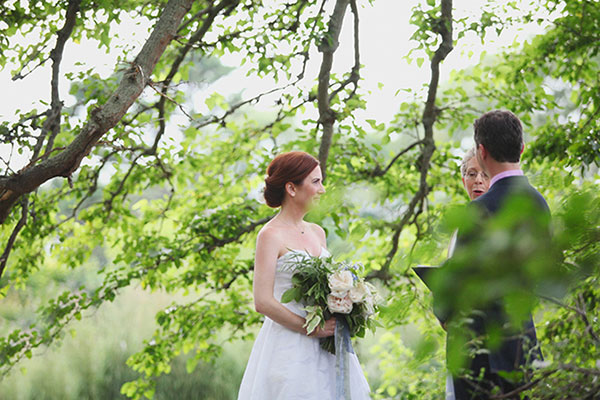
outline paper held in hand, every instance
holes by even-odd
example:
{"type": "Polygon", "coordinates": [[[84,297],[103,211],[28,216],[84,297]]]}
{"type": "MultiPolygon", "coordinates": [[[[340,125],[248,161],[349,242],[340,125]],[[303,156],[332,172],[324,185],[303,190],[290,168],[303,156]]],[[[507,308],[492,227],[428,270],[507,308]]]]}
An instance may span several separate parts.
{"type": "MultiPolygon", "coordinates": [[[[431,283],[431,274],[430,274],[432,270],[441,267],[439,266],[422,265],[418,265],[412,268],[424,284],[431,290],[432,290],[430,283],[431,283]]],[[[450,240],[447,255],[448,258],[452,257],[456,244],[458,231],[454,231],[450,240]]]]}
{"type": "Polygon", "coordinates": [[[437,268],[439,268],[439,266],[420,265],[418,265],[412,268],[424,284],[431,290],[430,281],[431,275],[431,271],[437,268]]]}

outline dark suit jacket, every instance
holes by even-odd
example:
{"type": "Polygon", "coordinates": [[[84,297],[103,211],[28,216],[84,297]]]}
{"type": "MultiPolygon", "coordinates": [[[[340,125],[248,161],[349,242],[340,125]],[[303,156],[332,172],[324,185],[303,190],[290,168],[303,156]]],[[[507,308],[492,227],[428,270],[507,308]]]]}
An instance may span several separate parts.
{"type": "Polygon", "coordinates": [[[510,176],[501,179],[494,183],[488,192],[473,201],[473,204],[481,205],[490,215],[496,214],[510,195],[521,194],[528,196],[535,201],[539,208],[539,212],[550,214],[550,211],[545,199],[535,188],[530,185],[528,179],[524,176],[510,176]]]}
{"type": "MultiPolygon", "coordinates": [[[[474,375],[478,375],[481,368],[485,368],[486,372],[483,380],[491,381],[483,387],[491,388],[490,383],[499,386],[505,393],[519,386],[519,382],[511,383],[506,381],[498,376],[497,371],[513,371],[528,362],[527,355],[541,359],[541,354],[538,349],[531,354],[530,349],[537,345],[536,331],[530,315],[521,328],[515,328],[514,334],[503,339],[499,347],[492,349],[487,353],[481,354],[470,360],[469,367],[474,375]]],[[[549,218],[549,209],[545,200],[539,192],[529,184],[528,179],[523,176],[512,176],[501,179],[493,184],[489,191],[472,202],[470,206],[478,206],[483,211],[484,217],[492,217],[500,211],[507,200],[512,196],[520,195],[530,199],[535,205],[535,212],[546,214],[549,218]]],[[[483,314],[475,317],[470,327],[477,335],[485,334],[491,323],[501,324],[507,320],[500,299],[498,303],[494,303],[486,307],[483,314]]],[[[457,400],[485,398],[473,393],[473,386],[468,384],[467,380],[454,378],[454,383],[457,400]]],[[[458,236],[457,249],[469,239],[458,236]]],[[[447,340],[452,340],[450,331],[447,340]]],[[[523,218],[532,217],[524,214],[523,218]]]]}

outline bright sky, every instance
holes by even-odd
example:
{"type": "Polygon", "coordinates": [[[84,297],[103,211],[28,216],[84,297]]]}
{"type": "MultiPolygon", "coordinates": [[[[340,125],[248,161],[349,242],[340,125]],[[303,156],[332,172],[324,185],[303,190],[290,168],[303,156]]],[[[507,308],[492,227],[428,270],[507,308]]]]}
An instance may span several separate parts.
{"type": "MultiPolygon", "coordinates": [[[[361,62],[364,67],[360,72],[364,80],[360,83],[361,89],[372,91],[367,99],[368,113],[365,118],[375,119],[382,122],[389,121],[398,109],[401,100],[398,90],[409,88],[417,90],[429,82],[430,72],[427,60],[419,68],[414,60],[410,65],[404,58],[410,49],[416,45],[408,40],[416,28],[408,22],[413,2],[393,0],[376,0],[373,6],[365,5],[359,10],[360,21],[361,62]]],[[[132,29],[136,25],[125,17],[119,30],[125,32],[121,39],[114,39],[111,53],[98,49],[96,44],[87,40],[80,43],[67,42],[61,72],[60,93],[67,106],[72,105],[75,99],[68,94],[70,82],[64,77],[64,73],[94,68],[102,77],[107,77],[112,73],[122,46],[135,46],[138,50],[148,34],[142,25],[132,29]]],[[[12,81],[10,72],[17,67],[9,66],[0,72],[0,79],[5,95],[0,98],[0,119],[14,122],[17,109],[26,110],[35,107],[40,111],[46,107],[40,103],[40,99],[50,102],[50,62],[46,67],[40,68],[23,80],[12,81]]],[[[498,37],[493,31],[488,34],[485,45],[474,35],[463,38],[441,66],[441,81],[447,78],[451,70],[458,69],[477,63],[482,52],[495,53],[518,38],[520,42],[542,30],[536,24],[529,27],[513,28],[505,31],[498,37]]],[[[269,79],[245,76],[249,65],[247,64],[218,81],[208,89],[207,94],[216,90],[227,97],[227,93],[234,93],[243,88],[243,97],[248,98],[275,84],[269,79]]],[[[342,45],[334,56],[334,70],[339,73],[349,71],[353,63],[352,36],[352,16],[349,8],[340,39],[342,45]]],[[[318,74],[321,57],[314,49],[303,84],[313,86],[318,74]]],[[[479,5],[485,0],[468,1],[469,10],[454,10],[454,18],[479,12],[479,5]]],[[[224,65],[239,66],[239,57],[234,54],[221,58],[224,65]]],[[[0,145],[0,158],[8,158],[9,145],[0,145]]],[[[25,157],[14,157],[13,169],[21,167],[17,164],[27,162],[25,157]]],[[[455,7],[460,7],[462,2],[456,2],[455,7]]],[[[414,54],[415,58],[424,54],[414,54]]]]}

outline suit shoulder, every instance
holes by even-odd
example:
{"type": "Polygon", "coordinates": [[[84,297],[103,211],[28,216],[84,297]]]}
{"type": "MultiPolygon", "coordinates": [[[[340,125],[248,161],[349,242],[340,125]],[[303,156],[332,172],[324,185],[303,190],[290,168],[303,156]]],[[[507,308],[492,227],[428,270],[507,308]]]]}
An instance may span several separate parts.
{"type": "Polygon", "coordinates": [[[535,188],[532,185],[533,194],[540,207],[549,213],[550,213],[550,209],[546,200],[542,194],[535,188]]]}
{"type": "Polygon", "coordinates": [[[469,203],[469,207],[472,207],[480,211],[489,212],[493,207],[497,200],[493,193],[489,191],[488,192],[477,198],[473,200],[469,203]]]}
{"type": "Polygon", "coordinates": [[[528,179],[525,179],[524,183],[522,186],[525,190],[526,194],[535,201],[539,208],[549,213],[550,212],[549,207],[546,200],[540,192],[530,183],[528,179]]]}

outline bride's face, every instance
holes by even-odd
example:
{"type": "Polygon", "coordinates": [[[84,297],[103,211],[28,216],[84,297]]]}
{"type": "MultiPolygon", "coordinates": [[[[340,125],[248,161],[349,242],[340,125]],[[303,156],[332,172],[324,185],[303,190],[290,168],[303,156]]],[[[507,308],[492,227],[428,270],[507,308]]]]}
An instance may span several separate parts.
{"type": "Polygon", "coordinates": [[[325,193],[325,189],[322,183],[322,174],[320,166],[317,165],[302,182],[300,185],[294,186],[295,191],[293,197],[294,201],[300,204],[306,208],[309,208],[318,201],[321,194],[325,193]]]}

